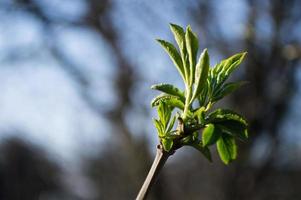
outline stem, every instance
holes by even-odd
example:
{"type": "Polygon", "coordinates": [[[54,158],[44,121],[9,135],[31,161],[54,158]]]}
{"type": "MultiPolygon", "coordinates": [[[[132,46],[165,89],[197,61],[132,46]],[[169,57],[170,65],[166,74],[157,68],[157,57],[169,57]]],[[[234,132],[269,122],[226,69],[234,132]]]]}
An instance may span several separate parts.
{"type": "Polygon", "coordinates": [[[139,192],[136,198],[136,200],[144,200],[146,197],[149,191],[156,180],[156,179],[158,175],[159,174],[168,158],[172,153],[164,151],[162,145],[158,145],[156,155],[150,170],[139,192]]]}
{"type": "Polygon", "coordinates": [[[184,121],[186,117],[189,110],[191,97],[192,93],[192,88],[193,87],[190,86],[186,87],[187,94],[186,97],[185,105],[183,115],[183,116],[184,121]]]}

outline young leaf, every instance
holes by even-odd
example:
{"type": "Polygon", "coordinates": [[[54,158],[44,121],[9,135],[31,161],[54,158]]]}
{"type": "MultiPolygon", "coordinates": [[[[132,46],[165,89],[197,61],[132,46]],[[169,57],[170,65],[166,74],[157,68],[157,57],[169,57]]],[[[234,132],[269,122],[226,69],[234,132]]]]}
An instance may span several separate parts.
{"type": "Polygon", "coordinates": [[[213,67],[212,72],[212,74],[216,74],[216,75],[222,71],[223,67],[227,61],[227,59],[225,59],[221,61],[213,67]]]}
{"type": "Polygon", "coordinates": [[[162,122],[164,129],[164,133],[167,128],[167,126],[169,122],[171,115],[171,110],[169,106],[164,102],[160,102],[158,108],[158,113],[160,121],[161,122],[162,122]]]}
{"type": "Polygon", "coordinates": [[[208,115],[206,118],[207,123],[214,123],[231,120],[237,121],[245,125],[246,126],[248,125],[246,120],[240,115],[231,110],[227,109],[218,109],[208,115]]]}
{"type": "Polygon", "coordinates": [[[160,84],[158,84],[151,86],[151,89],[155,89],[163,92],[167,94],[168,94],[179,97],[180,100],[184,103],[185,103],[185,99],[184,92],[181,91],[181,90],[174,86],[170,84],[166,84],[162,83],[160,84]]]}
{"type": "Polygon", "coordinates": [[[239,88],[243,85],[246,84],[246,81],[239,81],[241,82],[236,82],[226,83],[220,90],[216,92],[217,93],[213,95],[212,101],[216,101],[235,91],[235,90],[239,88]]]}
{"type": "Polygon", "coordinates": [[[229,59],[229,63],[231,63],[227,70],[225,72],[226,76],[227,76],[233,72],[243,60],[247,53],[245,52],[241,53],[236,54],[229,59]]]}
{"type": "Polygon", "coordinates": [[[168,42],[163,40],[157,39],[157,40],[168,54],[173,62],[177,69],[184,81],[185,83],[185,75],[184,68],[181,57],[176,48],[172,44],[168,42]]]}
{"type": "Polygon", "coordinates": [[[237,155],[237,146],[233,137],[228,135],[222,135],[217,142],[217,148],[219,155],[221,159],[225,164],[230,164],[228,163],[235,159],[236,159],[237,155]]]}
{"type": "Polygon", "coordinates": [[[205,107],[201,107],[199,108],[195,111],[193,113],[193,117],[197,117],[199,123],[204,124],[205,120],[205,107]]]}
{"type": "Polygon", "coordinates": [[[158,106],[159,120],[154,119],[154,123],[158,131],[160,141],[165,151],[171,151],[175,142],[178,147],[186,145],[192,146],[200,151],[211,161],[211,155],[208,146],[217,143],[217,150],[222,161],[227,164],[237,157],[237,153],[236,138],[244,140],[248,138],[247,125],[246,119],[231,110],[221,109],[216,110],[205,117],[207,112],[215,102],[239,88],[244,82],[224,83],[232,72],[237,68],[244,58],[246,53],[242,53],[236,54],[218,63],[214,68],[210,68],[210,62],[208,53],[206,48],[202,53],[197,63],[196,62],[198,47],[198,38],[192,31],[189,25],[185,32],[183,28],[174,24],[170,24],[170,28],[179,47],[179,51],[173,44],[163,40],[157,40],[169,55],[184,81],[186,89],[185,93],[174,86],[169,84],[160,84],[152,86],[151,88],[164,92],[152,101],[152,106],[158,106]],[[175,106],[184,112],[172,117],[172,112],[175,106]],[[193,102],[196,98],[199,102],[199,107],[195,109],[193,102]],[[178,125],[176,130],[172,130],[176,119],[178,119],[178,125]],[[196,130],[204,127],[202,134],[202,141],[200,141],[200,132],[196,130]]]}
{"type": "Polygon", "coordinates": [[[204,147],[202,143],[203,142],[198,141],[200,142],[195,142],[189,145],[191,146],[198,150],[199,151],[211,162],[212,162],[212,158],[210,150],[208,147],[204,147]]]}
{"type": "Polygon", "coordinates": [[[236,54],[225,60],[220,63],[222,64],[218,67],[222,69],[220,69],[216,70],[219,71],[218,74],[216,74],[218,84],[222,84],[229,76],[239,65],[243,60],[246,54],[246,52],[242,53],[240,53],[236,54]]]}
{"type": "Polygon", "coordinates": [[[188,81],[190,85],[194,82],[194,76],[195,68],[196,58],[198,50],[198,40],[197,36],[193,33],[190,26],[188,26],[186,30],[185,38],[186,44],[186,48],[188,53],[188,57],[190,70],[189,69],[190,74],[189,76],[190,80],[188,81]]]}
{"type": "Polygon", "coordinates": [[[164,136],[164,129],[160,121],[156,119],[153,119],[153,122],[157,130],[159,137],[160,137],[164,136]]]}
{"type": "Polygon", "coordinates": [[[163,137],[161,141],[163,146],[163,147],[166,152],[169,152],[172,148],[173,144],[173,140],[164,138],[163,137]]]}
{"type": "Polygon", "coordinates": [[[215,127],[214,124],[207,124],[202,133],[202,138],[203,146],[208,146],[214,144],[219,138],[221,134],[221,132],[219,128],[220,127],[215,127]]]}
{"type": "Polygon", "coordinates": [[[172,129],[176,120],[176,116],[174,116],[170,122],[169,125],[167,129],[167,133],[171,132],[172,129]]]}
{"type": "Polygon", "coordinates": [[[170,95],[162,94],[156,97],[152,100],[151,105],[153,107],[158,106],[160,102],[164,102],[171,107],[176,107],[180,109],[181,110],[185,109],[184,108],[184,104],[178,97],[170,95]]]}
{"type": "Polygon", "coordinates": [[[166,133],[168,134],[161,138],[164,138],[174,140],[175,139],[179,139],[181,136],[177,134],[174,133],[178,132],[176,130],[168,133],[166,133]]]}
{"type": "Polygon", "coordinates": [[[180,141],[182,145],[190,145],[193,141],[193,139],[191,135],[189,135],[181,139],[181,141],[180,141]]]}
{"type": "Polygon", "coordinates": [[[205,81],[204,85],[201,90],[200,95],[196,95],[196,99],[198,99],[199,105],[205,107],[208,103],[208,99],[209,101],[208,96],[209,95],[208,92],[210,91],[209,87],[210,87],[208,83],[206,82],[209,80],[205,81]]]}
{"type": "Polygon", "coordinates": [[[220,122],[216,123],[216,126],[220,127],[222,130],[224,132],[240,139],[244,141],[248,138],[248,134],[247,127],[246,125],[238,121],[232,120],[227,120],[229,121],[220,122]]]}
{"type": "Polygon", "coordinates": [[[193,141],[195,141],[199,139],[199,133],[200,132],[196,131],[195,132],[194,131],[192,135],[193,141]]]}
{"type": "Polygon", "coordinates": [[[184,56],[185,52],[185,33],[182,27],[178,26],[179,25],[173,24],[171,22],[170,27],[170,28],[178,45],[182,56],[184,56]]]}
{"type": "Polygon", "coordinates": [[[196,66],[195,81],[195,87],[194,92],[192,97],[191,102],[200,95],[201,92],[205,85],[205,83],[207,79],[209,67],[209,56],[206,48],[202,53],[196,66]]]}

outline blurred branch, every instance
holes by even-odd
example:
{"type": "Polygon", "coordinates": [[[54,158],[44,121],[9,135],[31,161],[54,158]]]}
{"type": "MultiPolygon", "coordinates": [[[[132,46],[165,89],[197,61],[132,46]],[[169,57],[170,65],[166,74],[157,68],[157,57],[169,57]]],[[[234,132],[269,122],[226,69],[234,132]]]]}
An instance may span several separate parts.
{"type": "MultiPolygon", "coordinates": [[[[89,7],[87,16],[78,22],[62,22],[66,25],[71,26],[84,26],[92,29],[103,38],[105,39],[107,43],[113,50],[117,63],[116,67],[118,68],[116,77],[115,78],[115,86],[117,93],[118,105],[111,110],[108,115],[112,120],[116,127],[120,127],[120,131],[116,131],[116,133],[124,135],[127,140],[131,138],[131,135],[123,119],[123,114],[131,104],[129,94],[133,84],[134,79],[137,75],[134,73],[133,68],[123,54],[122,50],[119,46],[116,31],[110,17],[111,5],[111,1],[102,1],[102,4],[97,1],[88,1],[89,7]]],[[[56,44],[55,39],[55,34],[53,34],[53,27],[58,23],[52,20],[34,0],[19,0],[17,1],[26,10],[37,17],[43,24],[45,35],[49,36],[53,40],[48,45],[49,48],[53,55],[61,64],[60,66],[79,84],[81,92],[80,93],[83,98],[87,103],[90,108],[100,115],[105,114],[103,109],[101,107],[88,93],[88,89],[91,81],[84,75],[79,66],[73,62],[66,56],[64,54],[56,44]]]]}
{"type": "MultiPolygon", "coordinates": [[[[112,14],[113,10],[113,1],[109,0],[100,1],[96,0],[85,1],[87,5],[87,14],[77,21],[53,20],[40,6],[37,0],[16,0],[23,11],[35,16],[37,20],[41,21],[47,47],[55,59],[60,63],[60,67],[78,84],[79,91],[81,96],[89,108],[96,112],[100,116],[107,115],[113,128],[111,132],[113,136],[110,140],[106,141],[107,148],[100,148],[101,152],[97,157],[95,163],[84,163],[88,168],[101,175],[91,177],[97,187],[98,198],[104,196],[113,199],[112,196],[118,196],[135,195],[136,187],[139,187],[140,181],[147,165],[150,160],[150,157],[145,138],[134,139],[126,121],[126,115],[129,109],[133,108],[132,100],[130,96],[133,85],[138,76],[135,72],[134,67],[125,54],[126,49],[121,46],[120,37],[118,34],[118,29],[114,26],[112,14]],[[104,106],[101,106],[89,93],[91,82],[79,64],[74,62],[60,47],[57,40],[54,28],[62,25],[70,28],[79,26],[91,30],[103,39],[104,41],[112,51],[116,64],[115,76],[112,82],[114,85],[118,103],[107,112],[104,112],[104,106]],[[114,190],[113,188],[102,190],[102,188],[106,188],[110,181],[114,181],[114,190]],[[132,190],[124,189],[124,183],[131,182],[132,190]],[[119,174],[116,181],[113,180],[115,175],[119,174]],[[113,150],[108,152],[102,149],[109,149],[113,150]],[[116,194],[116,190],[123,191],[116,194]],[[114,175],[110,175],[112,171],[114,175]]],[[[156,199],[161,199],[163,195],[157,192],[151,195],[156,196],[156,199]]],[[[155,190],[161,190],[158,186],[155,190]]],[[[106,131],[106,129],[102,129],[99,131],[106,131]]]]}

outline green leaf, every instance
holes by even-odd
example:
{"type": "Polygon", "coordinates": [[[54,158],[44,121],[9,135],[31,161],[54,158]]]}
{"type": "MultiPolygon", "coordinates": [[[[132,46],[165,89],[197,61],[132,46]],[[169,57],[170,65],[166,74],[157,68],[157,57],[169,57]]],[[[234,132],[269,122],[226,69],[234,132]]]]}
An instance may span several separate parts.
{"type": "Polygon", "coordinates": [[[207,124],[202,133],[202,138],[203,146],[208,146],[213,144],[216,143],[216,142],[219,138],[221,134],[221,129],[220,131],[219,127],[215,127],[214,124],[207,124]]]}
{"type": "Polygon", "coordinates": [[[185,52],[185,33],[182,27],[179,26],[175,24],[170,23],[170,28],[178,45],[182,56],[184,56],[185,52]]]}
{"type": "Polygon", "coordinates": [[[221,159],[225,164],[229,164],[232,160],[236,159],[237,155],[237,146],[235,142],[235,140],[232,136],[226,135],[222,135],[217,142],[217,148],[219,155],[221,159]]]}
{"type": "Polygon", "coordinates": [[[243,85],[246,84],[246,81],[239,81],[241,82],[236,82],[226,83],[220,90],[216,92],[217,93],[213,95],[212,101],[216,101],[220,99],[233,92],[239,88],[243,85]]]}
{"type": "Polygon", "coordinates": [[[159,84],[158,84],[151,86],[151,89],[155,89],[163,92],[167,94],[168,94],[179,97],[180,100],[184,103],[185,103],[185,99],[184,92],[179,89],[176,87],[170,84],[166,84],[163,83],[159,84]]]}
{"type": "Polygon", "coordinates": [[[174,116],[170,122],[168,127],[167,130],[168,133],[171,132],[172,129],[176,120],[176,116],[174,116]]]}
{"type": "Polygon", "coordinates": [[[181,139],[181,144],[184,145],[190,145],[193,141],[193,139],[191,135],[189,135],[181,139]]]}
{"type": "Polygon", "coordinates": [[[213,72],[215,68],[209,68],[209,70],[207,80],[207,86],[206,90],[207,88],[207,93],[208,99],[211,98],[214,92],[217,85],[217,82],[214,72],[213,72]]]}
{"type": "Polygon", "coordinates": [[[153,122],[157,130],[159,137],[165,136],[164,135],[164,129],[162,124],[159,120],[155,119],[153,119],[153,122]]]}
{"type": "Polygon", "coordinates": [[[209,55],[206,48],[204,50],[202,53],[196,66],[195,81],[195,87],[192,99],[191,98],[191,102],[196,98],[199,96],[202,91],[202,90],[206,84],[205,84],[207,79],[209,67],[209,55]]]}
{"type": "Polygon", "coordinates": [[[157,39],[157,40],[168,54],[173,62],[177,69],[184,81],[185,83],[185,74],[183,65],[181,57],[176,48],[172,44],[168,42],[163,40],[157,39]]]}
{"type": "Polygon", "coordinates": [[[192,137],[194,141],[198,140],[199,138],[199,133],[200,132],[196,131],[192,133],[192,137]]]}
{"type": "Polygon", "coordinates": [[[199,123],[204,124],[205,120],[205,106],[204,108],[203,106],[199,108],[193,112],[193,117],[197,117],[199,123]]]}
{"type": "Polygon", "coordinates": [[[223,132],[224,132],[245,141],[248,137],[248,133],[247,129],[248,125],[246,119],[240,115],[231,110],[225,109],[218,109],[208,115],[205,119],[207,123],[214,123],[216,127],[217,126],[221,128],[223,132]]]}
{"type": "MultiPolygon", "coordinates": [[[[227,76],[233,72],[239,65],[243,60],[247,53],[245,52],[236,54],[235,55],[228,59],[229,65],[230,65],[226,71],[225,73],[226,75],[227,76]]],[[[228,64],[228,63],[226,64],[227,66],[228,64]]]]}
{"type": "Polygon", "coordinates": [[[169,139],[162,138],[161,140],[164,150],[168,152],[172,149],[173,144],[173,140],[169,139]]]}
{"type": "Polygon", "coordinates": [[[236,137],[244,141],[248,138],[248,135],[247,126],[239,121],[231,120],[227,120],[229,121],[220,122],[216,123],[216,126],[220,127],[222,130],[224,132],[231,135],[236,137]]]}
{"type": "Polygon", "coordinates": [[[225,59],[221,61],[213,67],[212,72],[212,74],[216,74],[216,75],[222,71],[223,67],[227,61],[227,59],[225,59]]]}
{"type": "Polygon", "coordinates": [[[246,54],[246,52],[242,53],[239,53],[234,55],[227,59],[222,61],[217,67],[217,70],[218,74],[216,75],[218,84],[222,84],[229,76],[239,65],[243,60],[246,54]]]}
{"type": "Polygon", "coordinates": [[[188,26],[186,30],[185,38],[186,44],[186,48],[188,53],[188,57],[190,70],[189,69],[190,74],[189,76],[190,80],[188,81],[190,84],[191,85],[194,81],[194,77],[196,58],[199,44],[198,43],[198,39],[195,33],[193,33],[190,26],[188,26]]]}
{"type": "Polygon", "coordinates": [[[237,121],[245,125],[246,126],[248,126],[248,124],[245,118],[242,116],[231,110],[227,109],[217,109],[209,114],[206,118],[207,123],[214,123],[231,120],[237,121]]]}
{"type": "Polygon", "coordinates": [[[159,118],[163,125],[164,129],[164,132],[167,128],[167,126],[169,122],[171,115],[171,110],[169,106],[164,102],[160,102],[158,108],[158,112],[159,118]]]}
{"type": "Polygon", "coordinates": [[[205,81],[204,86],[201,90],[201,91],[200,95],[196,95],[197,100],[198,98],[199,105],[204,107],[208,104],[207,100],[208,101],[209,84],[207,83],[208,81],[209,80],[205,81]]]}
{"type": "Polygon", "coordinates": [[[161,138],[171,139],[171,140],[175,139],[179,139],[181,136],[177,134],[173,134],[178,131],[173,131],[163,137],[161,138]]]}
{"type": "Polygon", "coordinates": [[[200,142],[194,142],[194,143],[189,146],[191,146],[198,150],[199,151],[211,162],[212,162],[212,158],[210,150],[208,147],[204,147],[202,143],[203,142],[198,141],[200,142]]]}
{"type": "Polygon", "coordinates": [[[158,106],[160,102],[164,102],[171,107],[176,107],[180,109],[180,110],[184,110],[184,104],[178,97],[170,95],[162,94],[156,97],[152,100],[151,105],[153,107],[158,106]]]}

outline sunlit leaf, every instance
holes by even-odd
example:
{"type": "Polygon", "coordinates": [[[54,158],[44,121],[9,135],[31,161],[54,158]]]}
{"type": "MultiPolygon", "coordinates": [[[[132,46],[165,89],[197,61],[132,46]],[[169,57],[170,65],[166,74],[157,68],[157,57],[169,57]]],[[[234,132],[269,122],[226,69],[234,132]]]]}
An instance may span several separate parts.
{"type": "Polygon", "coordinates": [[[204,87],[202,87],[200,95],[195,95],[198,100],[200,106],[204,106],[202,107],[206,106],[208,99],[209,101],[208,97],[208,93],[210,89],[209,90],[209,86],[206,80],[204,83],[204,87]]]}
{"type": "Polygon", "coordinates": [[[178,45],[182,56],[185,54],[185,33],[183,28],[175,24],[170,23],[170,28],[178,45]]]}
{"type": "Polygon", "coordinates": [[[167,132],[171,132],[172,129],[174,125],[176,120],[176,116],[174,116],[170,122],[168,128],[167,127],[167,132]]]}
{"type": "Polygon", "coordinates": [[[185,39],[186,43],[186,47],[188,55],[189,65],[190,70],[189,71],[190,73],[189,78],[190,78],[189,82],[191,85],[194,81],[194,76],[195,68],[196,58],[198,50],[198,39],[196,35],[196,34],[193,33],[190,26],[188,26],[186,30],[185,39]]]}
{"type": "Polygon", "coordinates": [[[221,61],[212,68],[212,73],[213,77],[215,73],[216,75],[220,73],[222,71],[223,67],[227,61],[227,59],[225,59],[221,61]]]}
{"type": "Polygon", "coordinates": [[[229,67],[224,70],[226,70],[225,72],[226,76],[232,73],[239,65],[243,60],[247,53],[245,52],[241,53],[240,53],[233,55],[235,56],[230,57],[227,62],[229,62],[229,67]]]}
{"type": "Polygon", "coordinates": [[[164,129],[164,132],[167,128],[167,126],[169,122],[171,115],[171,110],[169,106],[169,105],[162,101],[159,104],[158,108],[158,112],[159,118],[163,125],[164,129]]]}
{"type": "Polygon", "coordinates": [[[162,141],[161,139],[163,147],[166,152],[169,152],[172,148],[173,144],[173,140],[171,139],[162,138],[162,141]]]}
{"type": "Polygon", "coordinates": [[[240,53],[236,54],[225,60],[220,63],[222,64],[217,67],[221,69],[217,69],[218,73],[216,76],[217,76],[217,82],[218,84],[222,84],[229,76],[239,65],[243,60],[246,54],[245,51],[244,53],[240,53]]]}
{"type": "Polygon", "coordinates": [[[216,142],[219,138],[221,134],[221,129],[220,131],[219,127],[215,127],[214,124],[207,124],[202,133],[202,138],[203,146],[208,146],[213,144],[216,143],[216,142]]]}
{"type": "Polygon", "coordinates": [[[160,95],[156,97],[152,100],[151,105],[153,107],[158,106],[160,102],[164,102],[171,107],[176,107],[180,109],[181,110],[185,109],[184,108],[184,103],[179,99],[180,98],[172,95],[160,94],[162,95],[160,95]]]}
{"type": "Polygon", "coordinates": [[[153,122],[157,130],[159,137],[165,136],[164,135],[164,130],[163,126],[159,120],[155,119],[153,119],[153,122]]]}
{"type": "Polygon", "coordinates": [[[179,97],[180,100],[184,103],[185,103],[185,99],[184,92],[179,89],[176,87],[170,84],[166,84],[162,83],[161,84],[157,84],[150,87],[153,89],[154,89],[164,92],[164,93],[179,97]]]}
{"type": "Polygon", "coordinates": [[[172,44],[168,42],[163,40],[157,39],[157,40],[168,54],[173,62],[177,69],[184,81],[185,83],[185,75],[184,68],[181,57],[176,48],[172,44]]]}
{"type": "Polygon", "coordinates": [[[163,135],[165,136],[161,138],[171,139],[171,140],[175,139],[179,139],[181,136],[177,134],[173,134],[178,131],[176,131],[176,130],[172,132],[167,134],[168,135],[163,135]]]}
{"type": "Polygon", "coordinates": [[[237,158],[237,150],[236,139],[245,140],[248,138],[248,125],[245,118],[231,110],[225,109],[218,109],[208,114],[208,112],[216,102],[234,91],[246,82],[235,82],[225,83],[231,73],[237,68],[244,58],[247,53],[239,53],[221,61],[212,68],[210,68],[210,62],[207,48],[203,51],[198,60],[196,60],[198,49],[198,38],[192,31],[190,26],[186,27],[186,31],[181,27],[175,24],[170,24],[170,28],[173,34],[179,49],[169,42],[162,40],[157,40],[166,51],[176,67],[184,81],[186,91],[182,91],[176,87],[170,84],[160,84],[154,85],[150,88],[164,92],[152,100],[151,106],[157,106],[159,119],[153,119],[158,132],[160,141],[165,151],[170,151],[186,145],[192,146],[201,152],[205,157],[211,161],[211,154],[208,146],[216,144],[218,153],[222,161],[226,164],[237,158]],[[176,129],[174,126],[178,118],[178,124],[176,129]],[[200,104],[193,102],[196,98],[200,104]],[[177,112],[173,112],[174,108],[178,108],[177,112]]]}
{"type": "Polygon", "coordinates": [[[205,84],[207,79],[209,67],[209,55],[207,51],[207,49],[205,49],[202,53],[196,66],[195,81],[195,87],[192,99],[192,101],[199,96],[202,90],[206,85],[205,84]]]}
{"type": "Polygon", "coordinates": [[[217,144],[217,148],[219,155],[221,159],[225,164],[230,164],[228,163],[235,159],[236,159],[237,155],[237,146],[234,138],[231,136],[224,134],[218,139],[217,144]]]}
{"type": "Polygon", "coordinates": [[[205,112],[205,107],[201,107],[199,108],[195,111],[193,112],[193,116],[196,117],[197,117],[197,118],[199,122],[199,123],[203,124],[205,121],[205,115],[204,110],[205,112]]]}

